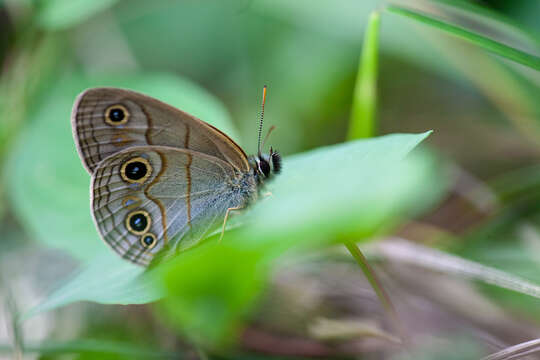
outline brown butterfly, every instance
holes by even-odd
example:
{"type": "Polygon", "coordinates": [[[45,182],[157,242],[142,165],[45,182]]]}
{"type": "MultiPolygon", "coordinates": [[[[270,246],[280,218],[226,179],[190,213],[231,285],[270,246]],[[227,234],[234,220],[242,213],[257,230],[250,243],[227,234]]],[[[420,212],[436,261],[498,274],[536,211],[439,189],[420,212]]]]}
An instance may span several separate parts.
{"type": "Polygon", "coordinates": [[[84,166],[91,175],[91,209],[98,230],[105,242],[124,258],[134,263],[146,266],[161,252],[168,256],[194,246],[222,223],[224,228],[230,211],[243,208],[257,199],[262,184],[281,169],[280,155],[271,148],[268,155],[261,153],[261,135],[266,89],[265,85],[259,133],[259,149],[257,155],[248,157],[239,145],[215,127],[156,99],[132,91],[115,88],[95,88],[84,91],[75,101],[72,113],[72,129],[77,149],[84,166]]]}

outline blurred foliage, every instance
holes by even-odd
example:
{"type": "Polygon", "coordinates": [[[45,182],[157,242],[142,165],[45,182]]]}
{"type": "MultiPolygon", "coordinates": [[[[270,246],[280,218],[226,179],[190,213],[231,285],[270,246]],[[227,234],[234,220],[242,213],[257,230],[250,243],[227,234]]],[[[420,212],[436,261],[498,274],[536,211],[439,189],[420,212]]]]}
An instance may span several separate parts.
{"type": "Polygon", "coordinates": [[[378,38],[380,22],[380,16],[379,12],[373,12],[370,16],[368,27],[366,31],[361,58],[359,62],[358,75],[356,82],[351,112],[350,127],[348,133],[348,139],[354,139],[374,136],[376,131],[375,114],[377,95],[378,42],[378,38]]]}
{"type": "Polygon", "coordinates": [[[415,19],[416,21],[424,23],[469,41],[474,44],[491,52],[537,70],[540,70],[540,58],[528,53],[506,45],[500,42],[492,40],[486,37],[480,36],[476,33],[468,31],[460,27],[442,21],[436,20],[430,17],[417,12],[398,7],[390,6],[388,10],[395,13],[415,19]]]}
{"type": "MultiPolygon", "coordinates": [[[[330,266],[341,241],[369,242],[376,237],[396,236],[442,248],[470,261],[462,263],[474,269],[474,261],[484,265],[486,278],[497,275],[496,268],[516,276],[516,289],[528,282],[540,284],[540,172],[537,165],[540,152],[540,47],[539,2],[531,0],[517,2],[444,0],[380,1],[239,0],[181,1],[109,0],[0,0],[0,227],[0,295],[9,294],[17,306],[10,305],[0,296],[0,322],[10,324],[0,332],[0,351],[13,350],[13,334],[21,334],[22,350],[48,360],[75,353],[78,359],[151,357],[209,359],[264,359],[282,354],[298,359],[307,354],[335,358],[351,355],[350,349],[386,358],[476,358],[526,340],[540,329],[539,299],[491,285],[479,285],[469,292],[456,285],[453,302],[474,310],[481,303],[488,319],[504,312],[508,330],[488,322],[490,343],[463,336],[481,321],[469,313],[452,332],[437,328],[409,329],[418,346],[404,355],[389,341],[380,348],[357,343],[352,347],[319,339],[293,320],[305,309],[309,319],[324,317],[355,320],[354,305],[367,309],[363,316],[377,335],[390,331],[384,316],[369,317],[374,301],[336,284],[320,303],[307,300],[322,287],[324,276],[346,277],[343,269],[330,266]],[[273,194],[232,220],[221,245],[214,236],[203,245],[149,272],[121,260],[104,245],[91,221],[88,192],[89,180],[74,149],[69,120],[73,99],[84,89],[96,86],[125,87],[148,94],[212,123],[238,141],[249,153],[254,151],[261,85],[269,85],[265,122],[278,126],[269,142],[285,155],[283,173],[267,187],[273,194]],[[320,283],[296,282],[293,272],[283,284],[276,280],[276,273],[289,261],[314,254],[310,266],[321,267],[320,283]],[[111,307],[70,304],[84,300],[108,304],[143,304],[160,300],[150,311],[144,306],[111,307]],[[268,305],[275,294],[284,295],[277,311],[268,305]],[[343,143],[346,139],[394,133],[399,134],[343,143]],[[411,151],[428,135],[427,130],[435,130],[421,149],[411,151]],[[278,316],[290,308],[298,310],[291,317],[278,316]],[[26,322],[16,323],[17,309],[21,310],[26,322]]],[[[411,289],[428,304],[431,295],[445,294],[449,283],[431,283],[417,274],[411,289]],[[422,285],[438,290],[422,293],[422,285]]],[[[396,279],[410,271],[394,257],[372,257],[378,271],[397,266],[396,279]]],[[[382,282],[399,312],[407,303],[383,270],[382,282]]],[[[420,309],[437,325],[436,301],[420,309]]],[[[460,272],[447,269],[447,282],[460,272]]],[[[444,273],[444,265],[431,270],[444,273]]]]}
{"type": "Polygon", "coordinates": [[[94,1],[74,0],[50,0],[38,2],[37,7],[37,23],[45,29],[55,30],[67,28],[78,24],[86,20],[96,13],[98,14],[102,11],[110,7],[115,4],[118,0],[98,0],[94,1]]]}
{"type": "Polygon", "coordinates": [[[40,358],[44,360],[56,358],[56,355],[75,354],[80,354],[79,359],[94,359],[98,357],[101,359],[119,359],[140,358],[145,359],[158,358],[171,358],[180,354],[157,351],[140,346],[136,346],[119,342],[99,340],[100,341],[92,340],[82,339],[64,343],[57,343],[51,342],[43,345],[27,346],[25,350],[29,353],[38,353],[43,355],[40,358]]]}

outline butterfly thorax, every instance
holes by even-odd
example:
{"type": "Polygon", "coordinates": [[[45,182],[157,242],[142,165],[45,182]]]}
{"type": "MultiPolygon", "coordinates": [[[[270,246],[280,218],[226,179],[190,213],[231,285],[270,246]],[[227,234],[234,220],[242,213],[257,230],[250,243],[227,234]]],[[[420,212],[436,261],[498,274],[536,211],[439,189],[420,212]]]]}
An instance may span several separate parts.
{"type": "Polygon", "coordinates": [[[258,196],[258,191],[257,180],[252,172],[247,173],[245,172],[237,172],[236,176],[228,181],[227,185],[231,193],[231,199],[242,199],[237,203],[232,206],[238,206],[243,207],[257,200],[258,196]]]}

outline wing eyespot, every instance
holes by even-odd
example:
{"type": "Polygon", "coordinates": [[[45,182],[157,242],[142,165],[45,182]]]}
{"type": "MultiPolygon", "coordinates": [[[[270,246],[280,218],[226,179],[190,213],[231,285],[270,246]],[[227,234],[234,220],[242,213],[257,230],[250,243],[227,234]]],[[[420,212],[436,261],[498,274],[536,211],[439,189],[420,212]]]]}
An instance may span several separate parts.
{"type": "Polygon", "coordinates": [[[149,213],[143,210],[138,210],[128,214],[125,221],[125,224],[129,232],[135,235],[142,235],[146,233],[150,228],[152,222],[149,213]]]}
{"type": "Polygon", "coordinates": [[[152,167],[147,159],[139,156],[139,157],[132,158],[122,164],[120,171],[120,175],[123,180],[131,184],[135,183],[142,184],[149,178],[152,173],[152,167]]]}
{"type": "Polygon", "coordinates": [[[105,113],[105,122],[110,125],[115,126],[123,125],[127,123],[130,117],[130,113],[126,107],[120,104],[115,104],[106,108],[105,113]]]}
{"type": "Polygon", "coordinates": [[[157,239],[155,235],[151,233],[147,233],[142,236],[141,235],[140,241],[142,246],[147,249],[152,249],[157,243],[157,239]]]}

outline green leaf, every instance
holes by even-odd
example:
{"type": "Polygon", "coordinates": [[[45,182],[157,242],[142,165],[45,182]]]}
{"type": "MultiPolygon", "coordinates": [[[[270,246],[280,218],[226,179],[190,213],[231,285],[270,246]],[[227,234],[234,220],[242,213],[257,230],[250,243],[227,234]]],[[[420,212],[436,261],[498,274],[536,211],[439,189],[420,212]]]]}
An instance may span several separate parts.
{"type": "Polygon", "coordinates": [[[94,257],[97,253],[110,250],[100,238],[91,218],[89,202],[89,191],[90,175],[84,170],[77,154],[71,132],[70,115],[73,102],[78,93],[89,87],[102,86],[113,86],[133,89],[155,97],[206,120],[215,126],[225,131],[234,138],[235,134],[228,114],[222,105],[204,90],[190,82],[171,75],[155,74],[149,75],[95,78],[91,80],[76,76],[60,79],[57,86],[53,86],[47,98],[37,110],[31,120],[30,126],[20,135],[3,172],[7,182],[7,191],[17,216],[26,229],[38,240],[49,246],[63,250],[80,259],[88,259],[94,257]]]}
{"type": "Polygon", "coordinates": [[[39,304],[23,315],[23,320],[43,312],[48,311],[78,301],[91,301],[106,304],[142,304],[152,302],[162,297],[163,293],[158,284],[152,280],[143,268],[125,261],[112,251],[107,251],[83,265],[67,282],[49,295],[45,301],[39,304]]]}
{"type": "Polygon", "coordinates": [[[441,183],[428,189],[429,170],[428,159],[407,154],[429,134],[400,134],[341,144],[286,158],[284,173],[268,186],[272,196],[257,203],[245,217],[246,226],[226,234],[220,245],[204,247],[201,251],[178,257],[164,275],[167,295],[164,300],[166,317],[194,341],[204,346],[223,346],[234,340],[243,320],[255,304],[263,288],[262,283],[275,260],[286,252],[330,244],[345,239],[358,241],[394,225],[402,216],[412,216],[433,200],[434,194],[439,192],[441,183]]]}
{"type": "MultiPolygon", "coordinates": [[[[408,155],[429,133],[418,134],[399,134],[351,142],[318,149],[284,159],[285,170],[268,186],[273,194],[270,198],[260,200],[242,219],[248,222],[244,228],[226,233],[221,245],[196,248],[179,256],[172,266],[165,268],[165,283],[160,286],[160,267],[148,274],[141,275],[142,270],[119,259],[115,261],[107,256],[91,261],[81,273],[51,295],[44,304],[31,311],[32,314],[76,301],[86,300],[104,303],[139,303],[155,300],[163,291],[183,303],[174,315],[185,320],[185,325],[200,328],[204,325],[197,322],[199,318],[206,318],[205,310],[211,296],[215,296],[217,314],[223,323],[212,323],[217,328],[206,335],[217,340],[221,335],[238,328],[232,319],[249,307],[249,301],[256,299],[267,264],[291,247],[320,245],[335,241],[344,236],[358,240],[396,223],[402,218],[411,216],[429,204],[439,195],[444,183],[433,172],[428,158],[408,155]],[[196,303],[199,298],[203,304],[193,309],[192,315],[186,313],[187,303],[196,303]],[[229,314],[223,312],[223,304],[233,304],[236,310],[229,314]],[[237,299],[235,292],[243,295],[237,299]],[[150,282],[146,276],[156,279],[150,282]],[[228,285],[215,288],[222,283],[228,285]]],[[[94,246],[101,244],[95,240],[94,246]]],[[[118,256],[110,252],[110,257],[118,256]]]]}
{"type": "Polygon", "coordinates": [[[352,110],[348,135],[349,140],[361,138],[365,138],[373,136],[375,132],[376,117],[377,85],[378,51],[378,42],[380,18],[380,13],[376,11],[371,14],[365,35],[363,47],[357,75],[356,85],[354,90],[352,110]]]}
{"type": "Polygon", "coordinates": [[[90,1],[84,0],[47,0],[42,3],[37,16],[37,21],[42,27],[53,30],[64,29],[78,24],[86,20],[92,16],[112,6],[118,2],[118,0],[94,0],[90,1]]]}
{"type": "Polygon", "coordinates": [[[163,281],[167,296],[160,304],[160,310],[166,320],[177,328],[187,337],[199,344],[206,346],[226,346],[236,339],[243,318],[249,314],[257,297],[261,291],[268,271],[268,264],[263,261],[264,253],[253,249],[240,249],[229,242],[217,245],[206,246],[196,251],[191,251],[175,259],[158,272],[159,277],[156,281],[163,281]]]}
{"type": "Polygon", "coordinates": [[[405,156],[430,134],[426,132],[422,134],[396,134],[365,140],[359,140],[318,149],[286,158],[283,173],[270,183],[268,188],[272,194],[271,198],[263,200],[256,204],[249,215],[253,224],[245,229],[242,235],[248,242],[295,245],[303,243],[315,244],[319,242],[338,241],[342,238],[359,239],[372,235],[397,221],[405,214],[411,216],[428,203],[445,186],[440,181],[437,186],[424,186],[427,179],[436,176],[432,171],[429,160],[421,156],[405,156]]]}
{"type": "Polygon", "coordinates": [[[471,31],[461,26],[453,24],[448,21],[442,20],[432,15],[430,15],[414,10],[399,6],[390,5],[386,8],[389,12],[410,18],[416,21],[433,27],[467,41],[497,55],[537,70],[540,70],[540,57],[534,55],[503,43],[492,39],[477,32],[471,31]]]}

